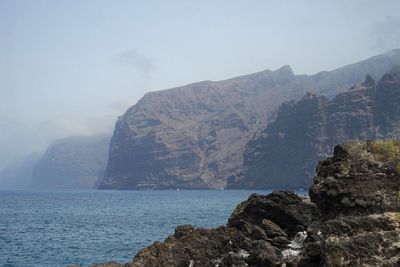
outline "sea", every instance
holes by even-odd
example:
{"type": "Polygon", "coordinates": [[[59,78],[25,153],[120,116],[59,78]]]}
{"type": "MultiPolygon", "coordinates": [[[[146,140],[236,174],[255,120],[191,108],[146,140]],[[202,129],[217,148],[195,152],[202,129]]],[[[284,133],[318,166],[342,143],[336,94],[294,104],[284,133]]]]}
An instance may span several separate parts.
{"type": "Polygon", "coordinates": [[[215,227],[226,224],[229,217],[235,207],[252,193],[267,194],[272,190],[258,191],[236,190],[192,190],[138,191],[66,190],[0,190],[0,266],[66,266],[70,265],[89,266],[95,263],[110,261],[114,261],[122,263],[130,262],[138,251],[156,241],[162,241],[169,235],[173,234],[176,226],[190,224],[199,227],[215,227]]]}

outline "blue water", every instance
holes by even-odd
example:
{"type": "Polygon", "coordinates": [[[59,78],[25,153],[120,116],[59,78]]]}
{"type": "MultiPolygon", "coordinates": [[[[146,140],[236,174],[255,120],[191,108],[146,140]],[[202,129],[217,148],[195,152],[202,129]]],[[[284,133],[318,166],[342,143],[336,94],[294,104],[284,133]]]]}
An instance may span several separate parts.
{"type": "MultiPolygon", "coordinates": [[[[86,266],[94,263],[108,261],[127,262],[131,261],[137,251],[157,240],[161,240],[173,233],[176,226],[182,224],[190,224],[201,227],[214,227],[225,224],[233,209],[255,191],[236,190],[214,191],[98,191],[47,191],[25,190],[0,190],[0,266],[65,266],[71,264],[86,266]]],[[[266,194],[271,191],[258,191],[257,193],[266,194]]]]}

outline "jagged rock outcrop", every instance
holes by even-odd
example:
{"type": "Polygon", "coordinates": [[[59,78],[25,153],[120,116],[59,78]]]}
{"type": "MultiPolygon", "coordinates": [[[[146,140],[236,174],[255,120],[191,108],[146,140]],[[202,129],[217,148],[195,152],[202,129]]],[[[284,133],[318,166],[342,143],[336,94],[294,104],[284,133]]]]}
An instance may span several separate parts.
{"type": "Polygon", "coordinates": [[[396,65],[400,65],[400,49],[392,52],[332,71],[319,73],[311,76],[305,75],[294,75],[290,67],[286,66],[276,71],[265,71],[218,82],[206,81],[181,87],[147,94],[118,119],[111,141],[108,164],[105,178],[99,188],[130,189],[199,188],[226,188],[228,177],[233,176],[243,165],[243,153],[246,143],[259,134],[275,116],[274,110],[284,101],[300,98],[308,90],[312,89],[327,95],[333,95],[360,81],[369,73],[376,79],[396,65]]]}
{"type": "Polygon", "coordinates": [[[400,266],[400,260],[400,142],[396,140],[388,141],[372,141],[351,143],[335,147],[333,156],[319,163],[317,169],[317,175],[310,189],[310,197],[312,202],[316,204],[323,217],[322,223],[314,223],[310,226],[309,231],[317,234],[323,242],[323,262],[328,266],[400,266]]]}
{"type": "Polygon", "coordinates": [[[236,208],[229,219],[227,225],[214,229],[195,228],[191,226],[180,226],[176,228],[175,234],[169,237],[163,242],[156,242],[152,245],[139,251],[132,262],[120,266],[116,263],[104,264],[95,266],[157,267],[188,266],[193,267],[202,266],[400,266],[400,202],[399,198],[400,176],[397,169],[400,158],[400,141],[375,141],[368,142],[354,143],[336,147],[334,156],[320,163],[317,169],[318,173],[310,192],[311,201],[305,197],[300,197],[289,191],[276,191],[266,196],[253,194],[236,208]]]}
{"type": "Polygon", "coordinates": [[[49,146],[44,154],[35,166],[32,173],[32,186],[39,188],[95,188],[97,180],[103,177],[107,161],[110,136],[99,136],[73,137],[58,140],[54,142],[49,146]]]}
{"type": "Polygon", "coordinates": [[[388,141],[371,141],[356,143],[340,146],[336,146],[334,150],[334,157],[329,158],[319,163],[317,169],[318,174],[313,184],[310,189],[310,196],[312,201],[317,204],[319,208],[326,215],[348,214],[356,215],[361,214],[391,212],[400,210],[400,141],[394,140],[388,141]],[[348,183],[351,179],[351,185],[348,183]]]}
{"type": "Polygon", "coordinates": [[[314,167],[319,160],[332,153],[332,148],[335,144],[355,140],[396,138],[400,132],[400,69],[396,68],[384,75],[379,82],[375,82],[369,74],[362,84],[354,86],[349,90],[338,95],[332,100],[314,93],[308,93],[298,102],[292,101],[284,103],[280,108],[276,120],[265,129],[260,137],[249,142],[246,147],[244,158],[244,167],[243,172],[229,179],[228,188],[305,188],[309,186],[315,173],[314,167]]]}

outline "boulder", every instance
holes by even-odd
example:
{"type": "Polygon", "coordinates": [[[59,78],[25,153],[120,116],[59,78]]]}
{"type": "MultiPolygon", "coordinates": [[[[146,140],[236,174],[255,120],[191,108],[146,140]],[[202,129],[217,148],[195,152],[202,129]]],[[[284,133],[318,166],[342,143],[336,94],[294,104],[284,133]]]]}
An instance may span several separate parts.
{"type": "Polygon", "coordinates": [[[238,205],[232,214],[228,221],[228,226],[237,228],[243,231],[248,231],[249,226],[253,227],[257,226],[267,232],[268,232],[270,237],[281,236],[288,236],[292,237],[300,231],[304,231],[310,222],[318,218],[318,212],[314,204],[304,201],[302,198],[290,191],[275,191],[266,196],[254,194],[250,196],[248,200],[238,205]]]}

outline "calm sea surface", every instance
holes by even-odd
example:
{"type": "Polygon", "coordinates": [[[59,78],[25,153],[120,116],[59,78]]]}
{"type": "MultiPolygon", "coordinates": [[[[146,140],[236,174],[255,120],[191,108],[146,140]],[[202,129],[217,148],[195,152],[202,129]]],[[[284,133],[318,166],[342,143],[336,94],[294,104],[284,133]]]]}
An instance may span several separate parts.
{"type": "Polygon", "coordinates": [[[233,209],[253,192],[266,194],[271,191],[250,191],[240,190],[210,191],[104,191],[55,191],[19,190],[0,190],[0,266],[65,266],[71,264],[76,264],[84,266],[98,262],[110,261],[129,262],[138,250],[157,240],[161,240],[173,233],[176,226],[182,224],[190,224],[203,227],[213,227],[225,224],[233,209]]]}

